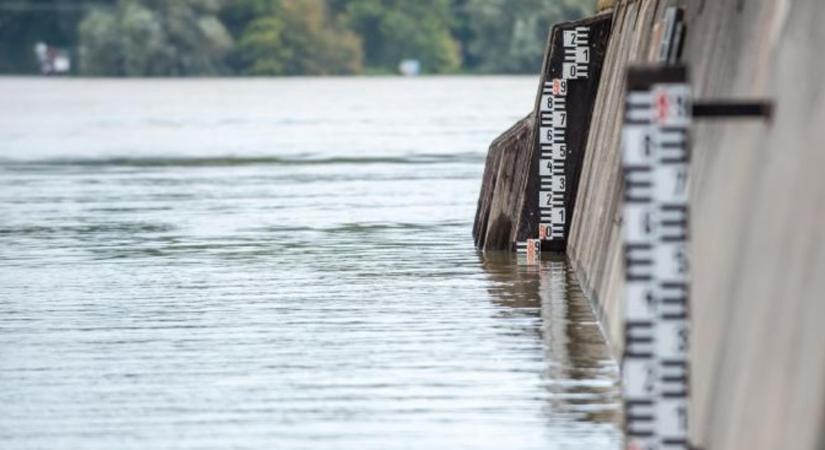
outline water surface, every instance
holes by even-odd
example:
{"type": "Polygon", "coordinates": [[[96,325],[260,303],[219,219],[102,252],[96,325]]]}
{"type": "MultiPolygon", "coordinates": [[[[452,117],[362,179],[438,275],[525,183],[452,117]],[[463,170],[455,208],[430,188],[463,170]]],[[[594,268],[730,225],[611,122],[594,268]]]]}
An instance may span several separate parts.
{"type": "Polygon", "coordinates": [[[618,449],[616,370],[589,306],[562,261],[547,261],[540,267],[520,266],[506,257],[482,257],[473,250],[470,233],[487,144],[532,107],[536,78],[458,78],[414,79],[338,79],[139,81],[0,79],[0,301],[0,446],[4,448],[187,448],[384,449],[405,448],[618,449]]]}

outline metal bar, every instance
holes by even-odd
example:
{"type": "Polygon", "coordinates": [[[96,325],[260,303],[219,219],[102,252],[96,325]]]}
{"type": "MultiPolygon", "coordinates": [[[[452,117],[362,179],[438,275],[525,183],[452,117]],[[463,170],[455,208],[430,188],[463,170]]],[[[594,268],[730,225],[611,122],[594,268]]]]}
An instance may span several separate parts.
{"type": "Polygon", "coordinates": [[[760,118],[771,119],[773,114],[773,102],[768,100],[754,101],[712,100],[699,100],[693,102],[692,111],[694,117],[699,119],[704,118],[760,118]]]}

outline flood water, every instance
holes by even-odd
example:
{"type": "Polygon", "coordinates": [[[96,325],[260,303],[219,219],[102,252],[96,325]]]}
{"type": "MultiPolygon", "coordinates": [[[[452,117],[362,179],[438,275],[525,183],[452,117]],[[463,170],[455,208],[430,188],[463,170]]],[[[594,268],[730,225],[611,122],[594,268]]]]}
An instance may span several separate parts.
{"type": "Polygon", "coordinates": [[[619,449],[617,371],[589,305],[563,261],[546,261],[539,267],[526,267],[504,256],[483,257],[474,250],[470,234],[487,144],[532,107],[537,81],[534,77],[456,78],[137,81],[0,79],[0,449],[153,449],[174,448],[383,449],[619,449]]]}

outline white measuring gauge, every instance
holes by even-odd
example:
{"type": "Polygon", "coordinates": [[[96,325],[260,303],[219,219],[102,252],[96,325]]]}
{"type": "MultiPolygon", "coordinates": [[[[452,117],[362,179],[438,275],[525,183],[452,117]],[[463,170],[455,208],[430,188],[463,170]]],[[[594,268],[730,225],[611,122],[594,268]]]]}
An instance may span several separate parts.
{"type": "Polygon", "coordinates": [[[539,113],[539,144],[540,148],[539,171],[539,206],[540,215],[539,240],[546,240],[563,239],[567,217],[565,204],[567,147],[566,142],[567,114],[567,105],[566,100],[568,81],[563,79],[555,79],[546,83],[542,93],[541,106],[539,113]]]}
{"type": "Polygon", "coordinates": [[[568,148],[566,135],[569,121],[567,95],[571,80],[588,77],[590,54],[588,27],[576,27],[574,30],[562,30],[563,52],[562,77],[547,81],[543,87],[539,111],[539,140],[540,154],[538,175],[540,187],[538,198],[540,215],[539,240],[563,240],[568,219],[567,202],[568,195],[567,164],[568,148]]]}
{"type": "Polygon", "coordinates": [[[629,449],[687,449],[688,355],[688,280],[687,253],[688,225],[687,182],[688,158],[688,129],[690,125],[690,92],[687,83],[653,83],[649,90],[630,90],[627,95],[622,143],[625,180],[624,187],[623,230],[625,245],[626,293],[625,322],[625,351],[623,361],[623,376],[627,445],[629,449]]]}
{"type": "Polygon", "coordinates": [[[589,42],[589,27],[576,27],[575,29],[563,31],[564,62],[562,66],[563,79],[572,79],[587,78],[589,74],[590,51],[589,42]]]}
{"type": "Polygon", "coordinates": [[[522,263],[529,265],[535,265],[540,262],[541,246],[541,241],[537,239],[526,239],[528,240],[516,243],[516,250],[519,260],[523,259],[522,263]]]}
{"type": "Polygon", "coordinates": [[[567,99],[571,81],[589,77],[590,48],[589,43],[589,27],[577,27],[571,30],[561,30],[563,58],[561,66],[561,77],[545,81],[542,90],[538,113],[538,144],[539,148],[538,169],[539,189],[537,197],[539,216],[538,240],[531,240],[517,243],[516,249],[518,253],[539,254],[542,241],[563,240],[569,217],[567,209],[568,187],[567,170],[568,158],[567,131],[569,121],[567,99]]]}
{"type": "Polygon", "coordinates": [[[652,91],[652,99],[654,106],[654,125],[652,129],[652,142],[654,150],[654,201],[657,217],[657,226],[655,230],[654,278],[656,283],[654,290],[657,301],[656,346],[659,386],[657,412],[657,430],[662,448],[688,448],[687,434],[688,380],[688,263],[687,254],[688,224],[688,130],[691,120],[690,105],[690,89],[686,83],[654,84],[652,91]]]}

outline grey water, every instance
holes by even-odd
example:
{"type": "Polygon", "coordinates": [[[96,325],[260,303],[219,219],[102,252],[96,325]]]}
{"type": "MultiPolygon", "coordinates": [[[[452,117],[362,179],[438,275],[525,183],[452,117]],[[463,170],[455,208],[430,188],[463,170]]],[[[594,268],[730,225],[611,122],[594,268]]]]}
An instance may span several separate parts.
{"type": "Polygon", "coordinates": [[[533,77],[437,77],[413,79],[136,80],[0,79],[0,449],[160,449],[171,448],[388,449],[613,449],[620,448],[618,370],[589,304],[564,261],[552,260],[528,267],[505,255],[482,256],[473,248],[470,232],[488,143],[532,108],[537,80],[533,77]]]}

